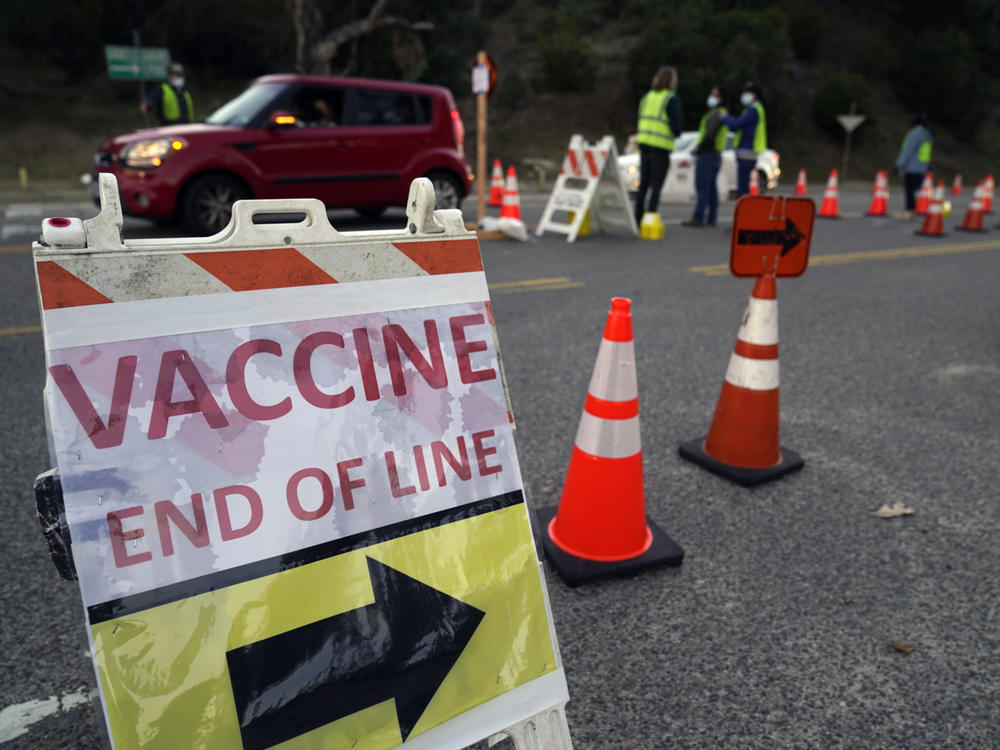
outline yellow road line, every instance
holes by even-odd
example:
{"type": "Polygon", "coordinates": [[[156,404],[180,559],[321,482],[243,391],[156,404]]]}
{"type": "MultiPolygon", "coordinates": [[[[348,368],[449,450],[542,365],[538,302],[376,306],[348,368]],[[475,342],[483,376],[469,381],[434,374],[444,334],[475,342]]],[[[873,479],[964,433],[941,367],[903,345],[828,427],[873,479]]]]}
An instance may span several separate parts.
{"type": "Polygon", "coordinates": [[[508,282],[499,282],[488,285],[489,289],[496,293],[504,293],[538,291],[546,291],[562,289],[576,288],[584,286],[584,282],[576,282],[567,277],[555,277],[508,282]]]}
{"type": "Polygon", "coordinates": [[[26,253],[31,251],[31,246],[6,246],[4,247],[0,247],[0,254],[19,253],[26,253]]]}
{"type": "Polygon", "coordinates": [[[26,333],[34,333],[42,331],[40,326],[27,326],[25,327],[19,327],[0,329],[0,336],[25,334],[26,333]]]}
{"type": "MultiPolygon", "coordinates": [[[[810,257],[808,266],[838,265],[857,262],[900,259],[904,258],[951,254],[984,250],[1000,250],[1000,241],[995,240],[988,241],[890,249],[849,253],[815,255],[810,257]]],[[[729,264],[710,265],[689,267],[690,271],[711,276],[725,275],[729,273],[729,264]]]]}

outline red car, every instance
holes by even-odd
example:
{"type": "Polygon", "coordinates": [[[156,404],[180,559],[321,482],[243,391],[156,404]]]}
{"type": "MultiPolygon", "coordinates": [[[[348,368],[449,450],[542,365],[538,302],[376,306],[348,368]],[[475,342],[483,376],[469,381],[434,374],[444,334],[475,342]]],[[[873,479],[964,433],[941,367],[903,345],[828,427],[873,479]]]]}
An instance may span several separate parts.
{"type": "Polygon", "coordinates": [[[352,208],[367,216],[377,216],[389,206],[405,206],[411,180],[423,176],[432,179],[439,208],[457,208],[470,191],[473,174],[463,152],[464,130],[450,90],[439,86],[378,80],[283,74],[256,78],[245,91],[199,123],[139,130],[113,137],[102,144],[95,156],[96,171],[116,174],[124,210],[130,215],[166,222],[183,222],[192,233],[213,234],[227,225],[233,201],[244,198],[319,198],[330,208],[352,208]]]}

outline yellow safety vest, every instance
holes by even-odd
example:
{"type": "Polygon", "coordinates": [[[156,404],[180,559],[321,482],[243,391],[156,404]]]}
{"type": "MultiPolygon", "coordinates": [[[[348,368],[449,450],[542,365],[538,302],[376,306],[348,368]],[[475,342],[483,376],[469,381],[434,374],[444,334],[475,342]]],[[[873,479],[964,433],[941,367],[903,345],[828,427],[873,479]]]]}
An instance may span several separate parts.
{"type": "MultiPolygon", "coordinates": [[[[757,110],[758,114],[758,122],[755,129],[752,146],[751,147],[754,154],[758,154],[767,149],[766,124],[765,112],[763,106],[759,101],[755,101],[751,106],[757,110]]],[[[744,131],[741,131],[734,146],[737,149],[743,148],[742,139],[744,131]]]]}
{"type": "MultiPolygon", "coordinates": [[[[708,119],[713,113],[717,111],[723,116],[727,115],[727,110],[723,107],[715,107],[707,112],[702,118],[699,125],[699,144],[704,138],[708,119]]],[[[725,149],[728,132],[728,128],[724,125],[720,125],[715,138],[715,142],[716,150],[721,153],[725,149]]]]}
{"type": "Polygon", "coordinates": [[[674,93],[668,89],[658,91],[650,91],[645,94],[640,102],[637,130],[637,143],[673,151],[675,135],[672,131],[666,111],[667,105],[674,93]]]}
{"type": "MultiPolygon", "coordinates": [[[[165,122],[170,123],[179,121],[181,115],[179,102],[173,87],[164,81],[161,85],[162,98],[161,96],[161,106],[162,116],[165,122]]],[[[187,111],[188,122],[193,122],[193,103],[192,98],[189,92],[185,90],[184,94],[187,111]]]]}

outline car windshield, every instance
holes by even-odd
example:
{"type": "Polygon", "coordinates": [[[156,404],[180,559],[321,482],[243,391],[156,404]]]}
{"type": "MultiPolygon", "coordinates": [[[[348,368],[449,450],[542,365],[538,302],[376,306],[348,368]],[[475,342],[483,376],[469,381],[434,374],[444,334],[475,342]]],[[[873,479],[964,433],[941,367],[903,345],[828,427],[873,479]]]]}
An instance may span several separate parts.
{"type": "Polygon", "coordinates": [[[207,118],[206,122],[219,125],[245,126],[258,116],[278,95],[286,86],[281,83],[262,83],[249,87],[238,96],[220,107],[207,118]]]}
{"type": "Polygon", "coordinates": [[[698,138],[698,133],[695,131],[686,131],[676,138],[674,148],[675,152],[685,152],[689,151],[697,144],[698,138]]]}

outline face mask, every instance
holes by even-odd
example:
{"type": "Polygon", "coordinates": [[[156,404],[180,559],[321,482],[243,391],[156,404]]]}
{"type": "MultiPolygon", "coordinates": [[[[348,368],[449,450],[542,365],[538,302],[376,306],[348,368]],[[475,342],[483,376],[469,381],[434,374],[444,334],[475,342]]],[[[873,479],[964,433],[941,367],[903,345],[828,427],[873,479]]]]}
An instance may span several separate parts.
{"type": "Polygon", "coordinates": [[[744,92],[741,94],[740,101],[744,106],[748,106],[752,104],[754,100],[753,94],[749,92],[744,92]]]}
{"type": "Polygon", "coordinates": [[[184,87],[185,81],[184,77],[175,77],[170,79],[170,84],[175,88],[180,89],[184,87]]]}
{"type": "Polygon", "coordinates": [[[712,108],[716,107],[719,103],[719,99],[717,97],[709,95],[706,101],[708,108],[712,108]]]}

